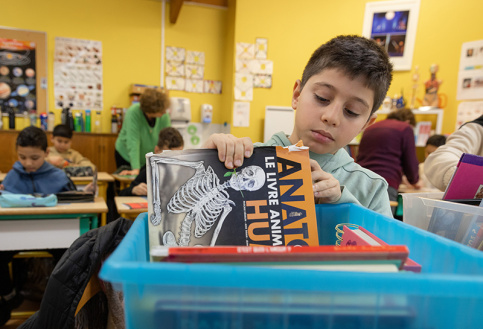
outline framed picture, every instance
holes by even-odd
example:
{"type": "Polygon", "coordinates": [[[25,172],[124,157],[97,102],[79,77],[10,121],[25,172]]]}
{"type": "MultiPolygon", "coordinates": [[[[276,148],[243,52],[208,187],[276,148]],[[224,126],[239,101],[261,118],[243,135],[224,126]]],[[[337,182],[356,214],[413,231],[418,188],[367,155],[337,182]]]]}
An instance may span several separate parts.
{"type": "Polygon", "coordinates": [[[392,1],[370,2],[366,6],[362,36],[373,39],[386,49],[394,66],[395,71],[411,70],[412,60],[418,21],[420,0],[396,0],[392,1]]]}

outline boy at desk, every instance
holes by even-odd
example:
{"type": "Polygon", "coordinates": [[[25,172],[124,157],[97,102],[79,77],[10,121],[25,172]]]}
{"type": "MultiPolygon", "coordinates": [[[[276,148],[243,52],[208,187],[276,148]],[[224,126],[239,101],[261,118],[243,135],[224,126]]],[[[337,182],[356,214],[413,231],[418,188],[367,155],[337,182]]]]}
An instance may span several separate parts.
{"type": "MultiPolygon", "coordinates": [[[[356,164],[343,148],[366,127],[373,123],[376,117],[375,113],[382,103],[392,80],[392,65],[385,50],[372,40],[357,36],[338,36],[319,47],[312,55],[303,72],[302,79],[295,82],[292,95],[292,106],[295,111],[295,122],[292,134],[288,137],[283,131],[276,134],[265,144],[258,143],[254,146],[289,146],[302,140],[304,145],[309,147],[310,153],[314,196],[316,203],[356,203],[392,218],[387,188],[388,184],[382,177],[356,164]]],[[[218,149],[219,158],[228,169],[242,165],[244,156],[250,157],[253,150],[252,141],[247,137],[238,139],[232,135],[213,134],[203,147],[218,149]]]]}
{"type": "MultiPolygon", "coordinates": [[[[166,150],[179,150],[183,149],[184,143],[183,139],[181,135],[177,129],[170,127],[168,127],[161,130],[159,134],[158,142],[154,149],[154,153],[160,153],[166,150]]],[[[139,196],[147,196],[147,181],[146,164],[141,169],[139,174],[131,183],[129,187],[122,190],[119,194],[121,196],[130,196],[134,195],[139,196]]]]}
{"type": "Polygon", "coordinates": [[[29,126],[21,131],[17,137],[16,146],[18,161],[14,163],[13,169],[9,171],[0,187],[1,190],[5,190],[12,193],[23,194],[32,194],[36,193],[49,194],[53,194],[65,191],[76,190],[75,186],[62,170],[55,167],[45,160],[48,154],[47,143],[47,136],[43,130],[34,126],[29,126]]]}
{"type": "Polygon", "coordinates": [[[95,171],[95,166],[92,162],[77,151],[71,148],[73,132],[67,125],[61,124],[54,127],[51,140],[54,146],[49,147],[49,153],[47,159],[48,162],[61,169],[68,166],[85,167],[90,167],[95,171]]]}

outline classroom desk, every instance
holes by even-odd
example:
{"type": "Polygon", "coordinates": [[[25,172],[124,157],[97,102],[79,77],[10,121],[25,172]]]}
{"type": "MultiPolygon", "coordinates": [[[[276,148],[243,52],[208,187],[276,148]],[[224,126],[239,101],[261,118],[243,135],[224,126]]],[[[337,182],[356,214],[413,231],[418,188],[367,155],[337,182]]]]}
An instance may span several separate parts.
{"type": "Polygon", "coordinates": [[[138,176],[136,175],[122,175],[114,174],[112,175],[116,181],[119,181],[120,185],[120,190],[122,190],[128,187],[129,187],[130,183],[138,176]]]}
{"type": "Polygon", "coordinates": [[[95,202],[62,204],[52,207],[0,208],[0,250],[28,250],[37,249],[68,248],[76,238],[91,229],[98,227],[98,214],[107,213],[108,209],[104,200],[100,197],[96,197],[95,202]]]}
{"type": "Polygon", "coordinates": [[[117,210],[120,216],[126,218],[134,220],[141,213],[149,211],[147,208],[132,209],[125,205],[125,203],[140,203],[147,202],[146,198],[138,196],[115,196],[115,202],[117,210]]]}

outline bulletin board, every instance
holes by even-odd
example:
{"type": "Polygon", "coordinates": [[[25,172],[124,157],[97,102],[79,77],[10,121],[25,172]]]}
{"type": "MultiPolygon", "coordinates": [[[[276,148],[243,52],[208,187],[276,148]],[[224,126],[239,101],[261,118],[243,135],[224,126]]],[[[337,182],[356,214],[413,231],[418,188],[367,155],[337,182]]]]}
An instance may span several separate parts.
{"type": "Polygon", "coordinates": [[[294,121],[295,111],[291,107],[279,106],[266,106],[265,112],[264,133],[264,142],[266,142],[270,139],[272,135],[281,131],[288,135],[291,135],[294,125],[294,121]]]}
{"type": "Polygon", "coordinates": [[[4,104],[16,109],[16,113],[21,113],[26,110],[34,110],[38,113],[47,112],[47,54],[46,33],[42,32],[16,29],[5,27],[0,27],[0,105],[4,104]]]}

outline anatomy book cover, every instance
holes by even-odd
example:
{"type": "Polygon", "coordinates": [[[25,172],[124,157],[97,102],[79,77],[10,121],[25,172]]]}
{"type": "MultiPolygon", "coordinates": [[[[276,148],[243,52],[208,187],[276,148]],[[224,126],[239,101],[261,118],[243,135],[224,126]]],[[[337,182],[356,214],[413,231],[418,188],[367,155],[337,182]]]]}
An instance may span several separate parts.
{"type": "Polygon", "coordinates": [[[244,160],[243,166],[232,170],[227,169],[218,159],[217,150],[203,149],[164,152],[160,154],[147,154],[148,205],[150,246],[204,246],[227,245],[266,246],[293,246],[318,245],[318,238],[308,148],[292,146],[288,148],[276,147],[257,147],[250,158],[244,160]]]}

